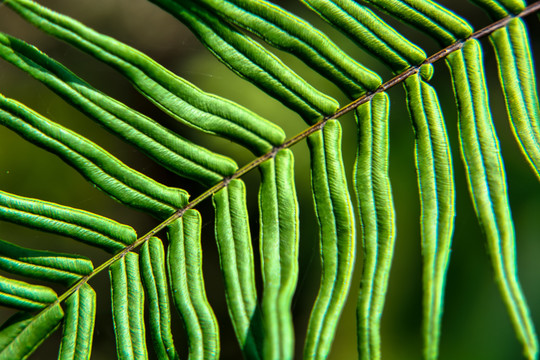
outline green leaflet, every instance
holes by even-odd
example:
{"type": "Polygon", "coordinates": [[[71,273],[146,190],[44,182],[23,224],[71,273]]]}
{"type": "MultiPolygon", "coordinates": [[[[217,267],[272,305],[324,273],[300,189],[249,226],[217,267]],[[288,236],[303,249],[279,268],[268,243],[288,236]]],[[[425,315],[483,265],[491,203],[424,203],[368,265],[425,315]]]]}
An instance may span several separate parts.
{"type": "Polygon", "coordinates": [[[59,360],[84,359],[90,359],[95,321],[96,309],[96,292],[86,283],[66,300],[67,309],[64,324],[63,335],[58,358],[59,360]]]}
{"type": "Polygon", "coordinates": [[[457,16],[448,10],[435,3],[430,0],[362,0],[362,2],[371,4],[386,12],[400,20],[411,25],[432,36],[443,46],[447,46],[458,40],[468,38],[472,33],[472,28],[465,20],[457,16]]]}
{"type": "Polygon", "coordinates": [[[262,155],[273,147],[282,143],[285,137],[283,131],[277,126],[267,121],[248,110],[232,102],[204,92],[193,85],[170,72],[142,53],[110,37],[101,34],[66,16],[56,13],[29,0],[10,0],[3,2],[28,21],[42,30],[73,45],[115,68],[130,80],[141,93],[173,117],[200,130],[227,138],[248,148],[258,155],[262,155]]]}
{"type": "Polygon", "coordinates": [[[47,251],[37,250],[20,247],[0,239],[0,269],[13,274],[21,275],[32,278],[62,283],[68,285],[70,285],[92,272],[93,268],[92,262],[88,259],[78,255],[64,254],[47,251]]]}
{"type": "Polygon", "coordinates": [[[380,359],[380,325],[394,247],[395,233],[394,207],[388,173],[389,138],[388,133],[389,100],[386,93],[381,93],[374,96],[370,103],[365,104],[359,107],[356,112],[359,134],[359,143],[357,151],[354,174],[354,183],[362,229],[362,243],[364,254],[363,270],[358,300],[357,317],[358,351],[361,359],[380,359]]]}
{"type": "Polygon", "coordinates": [[[202,267],[202,256],[200,240],[201,220],[199,212],[194,210],[187,210],[183,217],[173,222],[168,228],[169,248],[167,260],[170,284],[174,302],[183,319],[188,336],[189,350],[189,360],[202,360],[219,359],[220,347],[218,323],[206,297],[202,267]]]}
{"type": "Polygon", "coordinates": [[[40,310],[57,300],[57,295],[53,290],[45,286],[35,285],[20,281],[0,276],[0,305],[7,307],[15,308],[26,311],[31,311],[40,310]]]}
{"type": "Polygon", "coordinates": [[[217,18],[208,11],[191,1],[185,0],[179,2],[168,0],[150,0],[172,14],[189,27],[215,56],[240,76],[245,78],[299,114],[309,123],[315,123],[324,116],[333,114],[338,109],[338,102],[319,92],[290,69],[281,60],[247,36],[238,31],[233,27],[217,18]]]}
{"type": "Polygon", "coordinates": [[[421,208],[421,223],[424,295],[423,304],[424,309],[423,316],[424,359],[437,359],[440,334],[445,279],[449,259],[455,212],[455,190],[450,149],[443,117],[439,105],[437,95],[432,87],[420,79],[420,75],[416,74],[408,78],[404,83],[407,93],[407,102],[415,134],[415,153],[421,208]]]}
{"type": "MultiPolygon", "coordinates": [[[[511,127],[521,150],[535,172],[536,176],[540,179],[540,107],[538,98],[533,64],[526,26],[521,18],[511,19],[506,26],[492,33],[489,38],[495,50],[499,72],[499,77],[504,94],[511,127]]],[[[520,0],[471,0],[487,12],[493,19],[497,20],[512,14],[518,13],[524,9],[526,5],[524,1],[520,0]]]]}
{"type": "Polygon", "coordinates": [[[26,359],[47,337],[53,333],[60,324],[64,314],[60,305],[56,304],[35,315],[25,312],[17,313],[4,323],[0,329],[0,360],[26,359]]]}
{"type": "Polygon", "coordinates": [[[535,172],[536,176],[540,179],[540,108],[532,58],[526,28],[522,19],[512,19],[506,28],[499,29],[489,36],[496,53],[499,70],[499,77],[503,90],[511,126],[515,136],[526,158],[535,172]]]}
{"type": "Polygon", "coordinates": [[[215,209],[215,235],[219,253],[220,263],[225,283],[225,293],[230,316],[239,344],[246,359],[263,359],[262,348],[262,330],[261,315],[257,299],[257,292],[255,284],[255,277],[248,212],[246,202],[245,187],[243,181],[234,178],[228,185],[213,196],[213,202],[215,209]]]}
{"type": "Polygon", "coordinates": [[[507,16],[511,13],[516,14],[523,10],[527,4],[522,0],[470,0],[474,3],[481,7],[487,12],[488,12],[493,19],[499,19],[507,16]]]}
{"type": "Polygon", "coordinates": [[[130,252],[110,266],[109,270],[111,285],[111,297],[114,326],[116,341],[116,346],[118,359],[122,360],[127,359],[148,359],[145,336],[144,313],[144,292],[142,286],[139,269],[138,254],[130,252]]]}
{"type": "Polygon", "coordinates": [[[451,54],[446,59],[450,68],[458,107],[461,153],[465,164],[469,187],[476,213],[487,240],[487,248],[492,260],[496,281],[509,312],[518,337],[524,347],[524,352],[529,359],[535,359],[538,353],[538,346],[533,323],[523,294],[518,281],[515,254],[515,235],[507,196],[505,175],[498,143],[489,108],[480,44],[475,40],[468,40],[462,49],[451,54]]]}
{"type": "Polygon", "coordinates": [[[167,187],[151,179],[127,166],[115,157],[94,143],[66,128],[49,120],[14,100],[8,99],[0,95],[0,124],[4,125],[35,144],[57,155],[77,170],[86,178],[112,197],[130,206],[144,210],[161,219],[168,217],[175,211],[187,203],[188,195],[184,190],[167,187]]]}
{"type": "Polygon", "coordinates": [[[367,8],[351,0],[334,0],[330,1],[320,0],[302,0],[324,19],[343,32],[359,45],[390,67],[395,73],[399,73],[412,65],[417,65],[423,62],[426,58],[424,51],[407,40],[367,8]]]}
{"type": "Polygon", "coordinates": [[[263,283],[262,308],[263,325],[265,332],[264,352],[263,359],[268,360],[274,359],[285,360],[292,359],[294,354],[294,335],[291,311],[291,304],[298,276],[298,206],[294,181],[293,162],[293,154],[288,148],[277,153],[274,158],[261,164],[259,168],[261,172],[261,185],[259,191],[260,235],[260,246],[263,283]]]}
{"type": "Polygon", "coordinates": [[[167,283],[165,264],[165,254],[162,241],[155,237],[151,237],[148,241],[143,244],[140,253],[140,263],[141,273],[148,300],[150,329],[150,333],[154,349],[158,358],[171,360],[180,358],[175,348],[171,330],[171,321],[169,299],[169,291],[167,283]]]}
{"type": "Polygon", "coordinates": [[[333,82],[348,95],[355,98],[367,91],[376,89],[381,83],[379,76],[362,66],[347,55],[322,33],[308,23],[273,4],[263,0],[193,0],[206,6],[210,11],[214,12],[227,21],[255,34],[277,48],[292,53],[321,74],[333,82]]]}
{"type": "Polygon", "coordinates": [[[116,222],[107,218],[88,212],[44,201],[21,197],[0,191],[0,220],[3,220],[46,231],[70,237],[113,253],[122,249],[136,240],[137,236],[133,228],[116,222]]]}
{"type": "Polygon", "coordinates": [[[134,145],[150,157],[168,169],[181,176],[193,179],[209,186],[213,185],[224,177],[232,175],[238,166],[230,159],[212,152],[202,147],[196,145],[165,128],[151,119],[100,92],[63,66],[34,47],[18,39],[0,33],[0,57],[18,67],[40,81],[68,102],[121,138],[134,145]]]}
{"type": "Polygon", "coordinates": [[[304,352],[304,359],[326,359],[329,355],[336,328],[350,288],[354,267],[356,251],[356,239],[354,217],[341,152],[341,126],[337,120],[329,120],[322,131],[313,134],[308,139],[311,155],[311,171],[313,195],[320,229],[320,248],[322,268],[322,275],[320,287],[309,321],[304,352]]]}

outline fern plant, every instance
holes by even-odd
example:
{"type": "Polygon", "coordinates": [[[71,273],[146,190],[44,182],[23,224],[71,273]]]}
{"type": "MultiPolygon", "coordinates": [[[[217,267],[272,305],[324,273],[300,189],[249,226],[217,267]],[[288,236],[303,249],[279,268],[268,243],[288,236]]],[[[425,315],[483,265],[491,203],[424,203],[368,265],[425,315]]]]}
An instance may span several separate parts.
{"type": "MultiPolygon", "coordinates": [[[[27,141],[59,157],[98,189],[128,208],[153,216],[150,229],[139,223],[122,224],[118,211],[106,216],[53,201],[0,190],[0,219],[6,222],[53,233],[102,249],[109,255],[92,258],[43,244],[29,248],[5,231],[0,248],[0,303],[17,311],[0,328],[0,359],[28,358],[54,331],[62,332],[58,358],[90,358],[97,310],[93,279],[108,270],[117,358],[128,359],[155,357],[162,359],[215,359],[229,346],[226,324],[230,323],[243,357],[250,359],[289,359],[300,353],[307,359],[330,358],[337,327],[347,302],[356,301],[357,352],[361,359],[383,359],[381,325],[396,240],[396,208],[389,174],[390,88],[402,84],[411,121],[420,208],[419,218],[422,261],[422,345],[417,348],[426,360],[439,358],[446,279],[456,212],[456,197],[466,197],[466,189],[456,191],[456,173],[464,176],[500,293],[525,359],[537,359],[538,348],[533,319],[517,277],[514,229],[499,142],[489,105],[483,56],[493,47],[510,127],[531,172],[540,180],[540,112],[529,37],[524,18],[538,12],[540,1],[527,5],[521,0],[474,0],[493,20],[476,32],[463,17],[430,0],[302,0],[315,26],[289,11],[264,0],[154,0],[150,1],[182,22],[227,67],[297,114],[308,124],[297,135],[286,133],[279,125],[230,100],[208,93],[169,70],[144,53],[74,19],[29,0],[4,0],[0,8],[108,65],[128,80],[143,96],[171,118],[190,127],[237,144],[254,154],[244,166],[223,152],[244,160],[245,150],[233,152],[211,146],[213,137],[190,132],[191,141],[180,135],[177,125],[164,117],[155,120],[99,90],[47,54],[12,34],[0,33],[0,57],[45,85],[75,108],[173,175],[168,186],[127,164],[83,134],[7,96],[0,96],[0,123],[27,141]],[[320,280],[305,326],[293,321],[293,296],[302,292],[303,277],[314,276],[299,267],[302,246],[317,221],[319,234],[320,280]],[[213,222],[227,315],[213,311],[217,301],[208,301],[208,266],[201,263],[210,246],[201,247],[201,232],[213,222]],[[458,115],[456,137],[444,117],[436,90],[430,83],[439,59],[448,64],[458,115]],[[300,214],[311,206],[297,196],[297,186],[303,194],[309,185],[295,181],[295,159],[291,146],[306,141],[309,150],[311,191],[315,210],[301,229],[300,214]],[[393,77],[386,79],[346,54],[352,50],[330,26],[342,33],[391,71],[393,77]],[[435,39],[440,50],[430,55],[405,37],[393,17],[435,39]],[[341,90],[340,102],[320,89],[320,83],[286,65],[296,58],[341,90]],[[341,120],[354,113],[358,134],[355,147],[342,147],[341,120]],[[258,188],[257,209],[250,209],[246,195],[252,187],[258,188]],[[260,185],[242,181],[252,169],[260,171],[260,185]],[[185,332],[174,333],[177,323],[172,306],[178,311],[185,332]],[[215,216],[197,211],[211,199],[215,216]],[[354,167],[343,161],[355,152],[354,167]]],[[[459,2],[450,6],[459,13],[459,2]]]]}

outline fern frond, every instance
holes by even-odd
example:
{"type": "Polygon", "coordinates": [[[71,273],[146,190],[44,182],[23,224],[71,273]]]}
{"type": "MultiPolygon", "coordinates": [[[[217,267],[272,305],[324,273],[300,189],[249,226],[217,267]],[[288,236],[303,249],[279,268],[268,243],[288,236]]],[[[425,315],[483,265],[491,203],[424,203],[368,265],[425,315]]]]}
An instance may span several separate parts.
{"type": "Polygon", "coordinates": [[[182,189],[166,186],[131,168],[87,138],[44,117],[16,101],[0,96],[0,122],[31,142],[54,153],[109,196],[130,207],[149,213],[162,222],[138,239],[134,228],[89,212],[0,191],[0,219],[65,236],[102,248],[113,254],[95,268],[90,260],[76,255],[28,249],[0,240],[0,268],[13,274],[68,285],[59,296],[48,287],[0,276],[0,304],[22,310],[0,328],[0,359],[26,359],[63,321],[64,327],[59,359],[90,358],[96,311],[96,294],[87,282],[106,269],[110,271],[117,356],[122,359],[148,358],[146,327],[158,358],[178,359],[183,352],[173,341],[169,293],[182,319],[186,333],[190,359],[217,359],[222,353],[220,343],[229,346],[227,335],[220,331],[221,314],[215,314],[207,295],[202,262],[202,217],[196,207],[212,196],[215,210],[215,236],[230,320],[243,355],[248,359],[292,359],[303,338],[296,339],[292,297],[298,292],[301,199],[297,199],[293,145],[306,140],[311,156],[311,188],[319,230],[321,263],[320,284],[307,327],[304,348],[305,359],[328,359],[351,284],[356,256],[356,232],[361,233],[363,260],[357,307],[358,352],[362,360],[383,358],[381,320],[389,283],[396,231],[395,208],[389,174],[389,88],[404,84],[414,135],[414,148],[420,204],[420,226],[423,263],[423,358],[438,359],[445,283],[455,214],[454,171],[445,121],[434,85],[427,83],[435,76],[432,64],[445,58],[450,68],[458,106],[460,146],[473,205],[485,236],[499,288],[526,357],[535,360],[538,348],[532,316],[517,277],[514,231],[507,193],[506,176],[488,102],[479,38],[489,36],[494,47],[510,122],[522,151],[540,178],[539,107],[530,42],[522,16],[540,11],[540,1],[527,7],[522,0],[475,0],[495,21],[475,33],[468,21],[432,0],[302,0],[303,4],[389,68],[396,77],[386,82],[338,45],[330,31],[324,33],[299,16],[266,0],[150,0],[184,23],[223,64],[302,117],[309,127],[285,142],[284,130],[246,107],[204,91],[170,71],[140,51],[31,0],[5,0],[1,2],[42,31],[68,43],[115,69],[151,102],[173,118],[199,130],[242,145],[259,157],[239,169],[234,160],[183,138],[152,119],[104,94],[38,49],[10,35],[0,33],[0,56],[50,88],[72,106],[174,174],[200,182],[205,190],[193,199],[182,189]],[[356,229],[341,146],[341,128],[337,118],[354,111],[359,132],[353,180],[361,228],[356,229]],[[444,48],[430,56],[376,13],[380,10],[428,34],[444,48]],[[340,108],[324,86],[299,76],[305,70],[286,64],[287,57],[273,47],[291,54],[339,88],[353,102],[340,108]],[[261,176],[258,198],[259,244],[252,237],[245,182],[239,178],[257,168],[261,176]],[[253,249],[259,247],[262,285],[258,291],[253,249]],[[170,242],[167,251],[158,236],[162,229],[170,242]]]}

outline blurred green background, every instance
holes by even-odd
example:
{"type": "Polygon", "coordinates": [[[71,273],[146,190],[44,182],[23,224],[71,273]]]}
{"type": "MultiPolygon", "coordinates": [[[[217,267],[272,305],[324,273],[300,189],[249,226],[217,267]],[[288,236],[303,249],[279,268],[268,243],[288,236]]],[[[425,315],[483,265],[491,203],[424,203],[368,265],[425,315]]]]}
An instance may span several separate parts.
{"type": "MultiPolygon", "coordinates": [[[[518,359],[521,351],[493,280],[490,264],[468,195],[456,135],[456,110],[447,67],[442,62],[436,64],[432,84],[438,91],[453,150],[457,188],[457,211],[454,240],[448,275],[440,359],[518,359]]],[[[146,0],[41,0],[42,4],[69,15],[100,31],[138,48],[171,70],[205,90],[234,100],[282,126],[290,138],[307,127],[299,117],[249,83],[237,77],[210,54],[182,24],[146,0]]],[[[397,228],[396,249],[383,321],[383,359],[421,359],[421,270],[418,193],[413,156],[413,135],[404,101],[404,89],[397,87],[389,91],[391,102],[391,178],[396,206],[397,228]]],[[[156,220],[116,203],[89,184],[77,173],[54,156],[26,142],[7,129],[0,128],[0,189],[24,196],[39,198],[95,212],[135,227],[140,235],[157,225],[156,220]]],[[[510,199],[516,228],[518,263],[521,280],[536,324],[540,324],[540,205],[540,187],[517,148],[509,127],[497,76],[495,59],[488,41],[483,42],[492,110],[499,135],[508,178],[510,199]]],[[[252,155],[228,141],[201,134],[179,124],[158,110],[132,88],[126,80],[105,65],[30,26],[4,6],[0,5],[0,31],[22,38],[64,64],[95,87],[155,119],[195,142],[232,157],[241,165],[251,161],[252,155]]],[[[183,187],[194,197],[204,190],[201,186],[172,175],[80,114],[39,83],[6,62],[0,60],[0,92],[29,106],[47,117],[81,133],[105,148],[129,165],[167,185],[183,187]]],[[[306,144],[302,143],[293,148],[296,160],[296,178],[301,217],[300,274],[293,309],[296,325],[297,357],[301,358],[304,334],[320,276],[317,227],[309,185],[309,156],[306,144]]],[[[203,213],[203,235],[206,289],[221,326],[222,359],[238,359],[240,354],[227,313],[213,232],[214,221],[211,201],[207,200],[197,208],[203,213]]],[[[108,257],[105,253],[67,239],[0,222],[0,238],[30,247],[83,254],[91,258],[96,267],[108,257]]],[[[104,272],[91,281],[98,294],[98,312],[94,337],[93,359],[111,359],[115,353],[110,307],[108,275],[104,272]]],[[[355,305],[362,261],[359,247],[354,283],[333,347],[331,359],[356,358],[355,305]]],[[[386,80],[392,76],[390,72],[296,1],[275,1],[280,5],[296,13],[325,32],[354,58],[380,74],[386,80]]],[[[324,92],[336,98],[343,106],[348,102],[334,86],[287,54],[275,51],[286,63],[324,92]]],[[[356,127],[351,115],[340,118],[343,128],[343,149],[347,172],[351,174],[356,146],[356,127]]],[[[441,1],[467,19],[478,29],[491,22],[485,14],[468,2],[441,1]]],[[[256,201],[259,177],[256,171],[246,175],[253,238],[257,240],[258,218],[256,201]]],[[[427,36],[381,15],[429,54],[439,51],[438,45],[427,36]]],[[[31,359],[50,359],[56,356],[61,334],[57,331],[31,359]]],[[[179,317],[175,315],[173,327],[177,344],[183,359],[187,357],[185,336],[179,317]]],[[[540,28],[537,16],[527,18],[535,53],[540,55],[540,28]]],[[[0,307],[0,322],[14,312],[0,307]]]]}

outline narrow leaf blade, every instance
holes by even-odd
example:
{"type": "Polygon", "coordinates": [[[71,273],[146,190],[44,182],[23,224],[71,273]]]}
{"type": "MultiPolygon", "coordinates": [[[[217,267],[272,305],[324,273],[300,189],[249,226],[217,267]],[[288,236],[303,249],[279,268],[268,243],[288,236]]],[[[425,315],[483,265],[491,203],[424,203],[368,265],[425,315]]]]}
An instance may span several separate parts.
{"type": "Polygon", "coordinates": [[[154,349],[159,359],[178,359],[179,357],[174,345],[174,341],[171,331],[171,321],[169,299],[169,290],[167,285],[166,270],[166,261],[163,244],[159,238],[152,237],[142,246],[140,254],[140,260],[141,274],[148,299],[149,315],[150,333],[154,349]]]}
{"type": "Polygon", "coordinates": [[[527,31],[522,19],[517,18],[510,21],[507,27],[498,30],[489,36],[496,53],[499,72],[499,77],[505,98],[510,123],[514,134],[522,151],[540,181],[540,107],[532,57],[527,31]]]}
{"type": "Polygon", "coordinates": [[[294,334],[291,310],[291,304],[298,277],[298,207],[294,180],[293,161],[293,156],[291,151],[287,149],[277,153],[274,159],[267,161],[260,165],[262,180],[259,192],[260,238],[261,263],[263,280],[262,310],[263,326],[265,330],[264,349],[264,359],[292,359],[294,352],[294,334]]]}
{"type": "Polygon", "coordinates": [[[388,171],[389,141],[388,125],[389,107],[389,101],[386,93],[381,93],[374,96],[370,103],[365,104],[357,109],[356,114],[359,132],[358,136],[359,140],[354,173],[354,182],[362,229],[362,243],[364,254],[363,268],[357,307],[357,319],[358,351],[361,359],[377,359],[381,358],[380,337],[380,326],[394,249],[395,235],[395,227],[394,208],[388,171]]]}
{"type": "Polygon", "coordinates": [[[49,251],[36,250],[21,247],[0,239],[0,269],[15,274],[21,275],[32,278],[63,283],[63,284],[70,285],[92,272],[93,268],[92,262],[86,258],[78,255],[62,254],[49,251]]]}
{"type": "Polygon", "coordinates": [[[108,36],[101,34],[66,16],[52,11],[29,0],[11,0],[5,4],[31,23],[46,32],[67,42],[115,68],[130,80],[136,89],[168,114],[185,123],[202,131],[227,138],[248,148],[259,156],[284,141],[285,135],[279,127],[243,107],[225,99],[204,92],[190,83],[169,71],[141,52],[108,36]]]}
{"type": "Polygon", "coordinates": [[[214,195],[213,200],[215,211],[215,231],[220,259],[220,263],[225,283],[225,293],[230,316],[237,338],[245,357],[249,359],[262,359],[262,327],[260,310],[257,299],[257,290],[255,284],[255,276],[253,254],[249,224],[249,219],[246,201],[245,186],[241,180],[234,179],[223,189],[214,195]]]}
{"type": "Polygon", "coordinates": [[[4,360],[19,359],[25,359],[32,354],[43,341],[57,329],[64,315],[59,303],[47,308],[36,315],[25,313],[18,313],[8,320],[0,329],[0,359],[4,360]]]}
{"type": "Polygon", "coordinates": [[[223,177],[232,175],[238,166],[230,159],[212,152],[185,139],[149,118],[99,91],[73,73],[65,67],[36,48],[20,40],[8,35],[0,33],[0,56],[41,82],[69,103],[106,128],[126,141],[140,149],[144,153],[168,169],[179,175],[193,179],[207,185],[213,185],[223,177]]]}
{"type": "Polygon", "coordinates": [[[320,288],[310,317],[304,350],[304,358],[309,359],[326,359],[329,355],[338,322],[344,307],[351,284],[355,261],[356,249],[356,238],[354,216],[352,205],[348,189],[341,151],[341,126],[337,120],[329,120],[323,130],[312,135],[307,139],[311,154],[311,166],[312,188],[318,222],[320,229],[320,248],[322,272],[320,288]]]}
{"type": "Polygon", "coordinates": [[[225,20],[257,35],[270,44],[282,50],[292,53],[311,67],[338,85],[341,90],[351,97],[356,97],[367,91],[376,89],[381,83],[380,77],[357,62],[346,54],[325,35],[310,24],[302,19],[265,0],[195,0],[199,3],[204,4],[207,8],[221,16],[225,20]]]}
{"type": "Polygon", "coordinates": [[[171,224],[168,229],[169,247],[167,262],[171,289],[176,307],[181,315],[188,334],[189,358],[195,360],[204,360],[218,359],[220,351],[219,330],[217,321],[212,309],[209,304],[206,295],[202,270],[202,256],[200,239],[201,223],[200,214],[194,210],[188,210],[182,217],[171,224]]]}
{"type": "Polygon", "coordinates": [[[407,93],[407,102],[415,134],[415,155],[421,207],[421,225],[423,268],[423,319],[424,359],[438,359],[439,343],[446,272],[448,265],[455,213],[455,190],[450,149],[445,127],[437,96],[434,89],[422,80],[419,75],[413,75],[404,82],[407,93]]]}
{"type": "Polygon", "coordinates": [[[159,183],[126,165],[114,156],[93,142],[78,134],[46,118],[17,102],[0,95],[0,123],[11,129],[21,136],[39,146],[57,155],[83,175],[87,179],[112,197],[128,205],[148,212],[159,218],[165,218],[169,216],[178,208],[187,204],[188,194],[180,189],[167,187],[159,183]]]}
{"type": "Polygon", "coordinates": [[[62,339],[58,358],[61,360],[85,360],[90,359],[95,321],[96,309],[96,293],[86,282],[73,294],[65,301],[67,307],[62,339]]]}
{"type": "Polygon", "coordinates": [[[470,192],[480,225],[486,236],[487,246],[495,273],[495,279],[508,310],[518,338],[522,342],[526,356],[531,359],[536,358],[538,351],[537,340],[532,319],[517,276],[515,249],[515,234],[508,201],[506,180],[497,137],[493,124],[489,108],[480,46],[477,40],[468,40],[462,49],[450,54],[447,61],[451,71],[458,108],[461,151],[465,166],[470,192]]]}
{"type": "Polygon", "coordinates": [[[45,231],[67,236],[114,253],[137,239],[137,235],[133,228],[119,223],[112,220],[89,212],[39,200],[21,197],[0,191],[0,219],[45,231]]]}
{"type": "Polygon", "coordinates": [[[324,116],[333,114],[338,109],[338,102],[319,92],[287,66],[276,56],[264,48],[256,42],[216,16],[194,1],[184,0],[180,2],[168,0],[151,0],[186,24],[216,57],[240,76],[245,78],[270,95],[274,97],[303,117],[308,123],[314,123],[324,116]]]}
{"type": "Polygon", "coordinates": [[[472,27],[462,18],[435,2],[430,0],[362,0],[362,2],[369,3],[388,13],[396,18],[417,28],[436,39],[442,46],[447,46],[461,39],[465,39],[472,34],[472,27]]]}
{"type": "Polygon", "coordinates": [[[130,252],[124,257],[115,262],[110,268],[112,306],[116,343],[117,355],[119,359],[125,360],[148,359],[145,336],[144,313],[144,293],[140,277],[138,255],[130,252]]]}
{"type": "Polygon", "coordinates": [[[45,286],[30,284],[22,281],[6,278],[0,275],[0,305],[8,307],[15,308],[26,311],[32,311],[41,310],[57,300],[57,294],[51,289],[45,286]]]}

